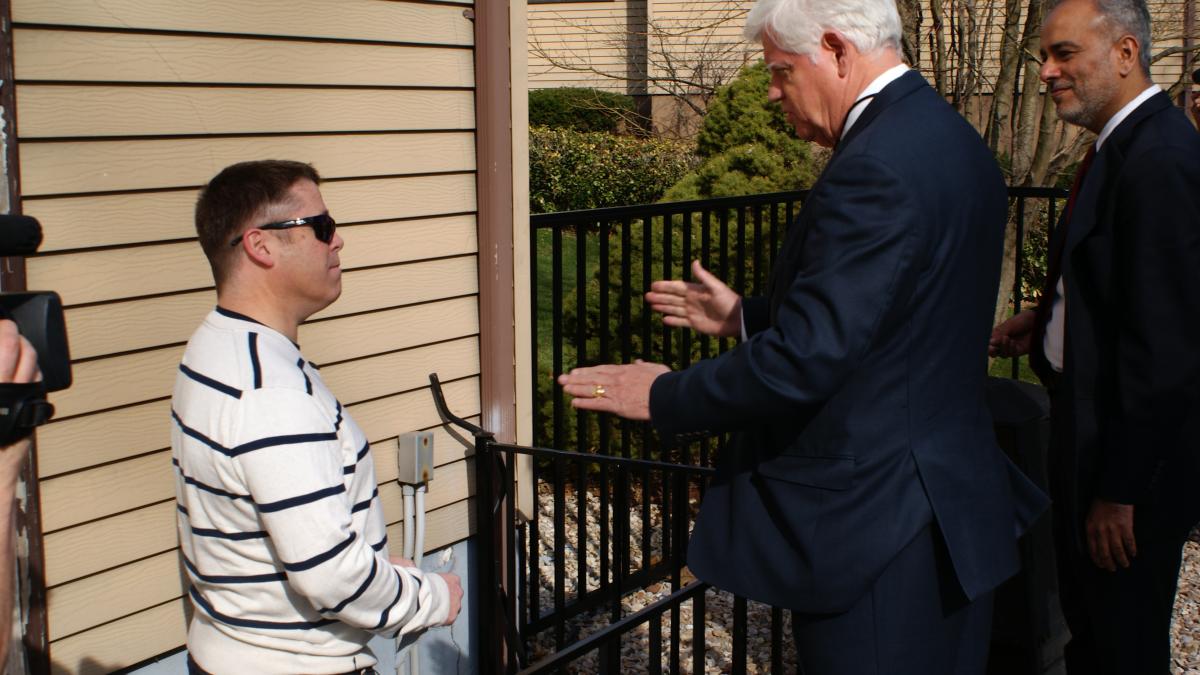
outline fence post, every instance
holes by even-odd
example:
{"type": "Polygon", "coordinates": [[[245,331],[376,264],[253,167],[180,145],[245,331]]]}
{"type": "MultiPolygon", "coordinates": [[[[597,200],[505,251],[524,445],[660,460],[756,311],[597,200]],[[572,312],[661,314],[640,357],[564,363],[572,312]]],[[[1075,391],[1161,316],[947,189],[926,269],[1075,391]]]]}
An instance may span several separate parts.
{"type": "Polygon", "coordinates": [[[478,637],[480,649],[479,667],[481,675],[493,675],[503,671],[504,663],[502,648],[502,628],[498,621],[503,621],[503,606],[500,601],[498,584],[499,548],[498,533],[494,518],[495,496],[494,456],[493,439],[489,434],[475,434],[475,449],[476,519],[480,550],[476,552],[477,562],[477,582],[482,591],[479,596],[482,606],[477,609],[475,632],[478,637]]]}

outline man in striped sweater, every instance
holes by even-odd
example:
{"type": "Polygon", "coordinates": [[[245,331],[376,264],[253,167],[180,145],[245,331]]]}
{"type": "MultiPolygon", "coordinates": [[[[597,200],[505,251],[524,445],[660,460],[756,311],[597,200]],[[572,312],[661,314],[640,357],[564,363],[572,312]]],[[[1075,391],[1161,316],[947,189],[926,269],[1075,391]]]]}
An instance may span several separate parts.
{"type": "Polygon", "coordinates": [[[341,289],[339,252],[343,244],[320,194],[318,173],[308,164],[285,161],[257,161],[231,165],[216,176],[202,192],[196,207],[197,234],[214,273],[219,303],[189,340],[176,380],[172,403],[172,444],[178,502],[178,530],[195,612],[188,633],[190,673],[330,674],[371,672],[376,660],[366,645],[372,633],[396,636],[454,622],[463,594],[457,576],[422,573],[405,560],[389,558],[385,525],[367,439],[301,353],[297,338],[299,324],[337,299],[341,289]]]}

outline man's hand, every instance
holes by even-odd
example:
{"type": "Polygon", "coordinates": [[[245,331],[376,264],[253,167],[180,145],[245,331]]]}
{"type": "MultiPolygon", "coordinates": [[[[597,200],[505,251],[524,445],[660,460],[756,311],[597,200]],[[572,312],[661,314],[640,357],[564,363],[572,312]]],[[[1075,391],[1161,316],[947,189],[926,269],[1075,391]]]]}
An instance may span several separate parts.
{"type": "Polygon", "coordinates": [[[725,284],[702,267],[699,261],[693,261],[691,269],[695,283],[678,280],[663,280],[652,282],[650,291],[644,295],[653,310],[663,314],[663,322],[668,326],[690,328],[700,333],[720,337],[738,337],[741,333],[741,298],[725,284]]]}
{"type": "Polygon", "coordinates": [[[463,593],[460,579],[458,575],[451,573],[437,573],[443,578],[447,585],[449,591],[450,607],[447,618],[443,625],[452,625],[460,612],[463,593]]]}
{"type": "MultiPolygon", "coordinates": [[[[452,573],[435,573],[443,578],[447,585],[449,593],[450,606],[447,618],[443,625],[452,625],[460,611],[463,592],[459,576],[452,573]]],[[[399,567],[416,568],[415,564],[412,560],[399,556],[389,556],[389,561],[394,565],[399,567]]]]}
{"type": "Polygon", "coordinates": [[[1134,531],[1134,506],[1095,499],[1092,504],[1086,520],[1086,533],[1090,555],[1096,565],[1111,572],[1116,570],[1118,565],[1123,568],[1129,568],[1131,559],[1137,555],[1134,531]]]}
{"type": "MultiPolygon", "coordinates": [[[[36,352],[32,346],[19,332],[15,323],[9,320],[0,320],[0,383],[28,383],[40,380],[42,376],[38,365],[36,352]]],[[[6,447],[0,448],[0,486],[11,492],[15,487],[24,458],[28,452],[31,440],[27,438],[6,447]]]]}
{"type": "Polygon", "coordinates": [[[649,400],[651,385],[658,376],[670,371],[669,367],[659,364],[649,363],[638,360],[634,364],[622,365],[606,365],[574,369],[558,377],[558,383],[563,386],[564,391],[573,397],[572,406],[581,409],[613,413],[628,419],[645,421],[650,419],[649,400]]]}
{"type": "MultiPolygon", "coordinates": [[[[11,631],[11,622],[14,592],[13,585],[15,562],[13,543],[15,536],[12,525],[14,498],[23,461],[29,451],[32,442],[31,438],[25,438],[5,447],[0,447],[0,664],[6,661],[11,631]]],[[[0,383],[13,383],[22,384],[37,381],[42,378],[37,362],[37,354],[29,342],[20,335],[15,322],[0,319],[0,383]]]]}
{"type": "Polygon", "coordinates": [[[16,324],[9,320],[0,320],[0,383],[28,383],[40,380],[41,375],[37,360],[37,355],[31,344],[19,333],[16,324]]]}
{"type": "Polygon", "coordinates": [[[1021,312],[995,327],[989,341],[988,350],[989,356],[996,357],[1012,357],[1025,355],[1030,352],[1033,332],[1035,323],[1035,312],[1031,310],[1026,310],[1021,312]]]}

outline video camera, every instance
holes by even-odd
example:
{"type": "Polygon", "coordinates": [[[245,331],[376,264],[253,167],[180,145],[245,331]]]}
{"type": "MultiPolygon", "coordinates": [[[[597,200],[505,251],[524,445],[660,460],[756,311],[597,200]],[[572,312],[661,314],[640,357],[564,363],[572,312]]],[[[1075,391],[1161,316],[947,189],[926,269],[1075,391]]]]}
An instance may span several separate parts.
{"type": "MultiPolygon", "coordinates": [[[[0,318],[14,320],[20,332],[36,350],[43,380],[35,383],[0,383],[0,446],[5,446],[23,438],[52,417],[54,408],[46,399],[46,393],[69,388],[72,379],[64,316],[60,297],[55,292],[0,292],[0,318]]],[[[35,252],[42,241],[41,227],[36,219],[25,216],[0,215],[0,257],[22,256],[35,252]]]]}

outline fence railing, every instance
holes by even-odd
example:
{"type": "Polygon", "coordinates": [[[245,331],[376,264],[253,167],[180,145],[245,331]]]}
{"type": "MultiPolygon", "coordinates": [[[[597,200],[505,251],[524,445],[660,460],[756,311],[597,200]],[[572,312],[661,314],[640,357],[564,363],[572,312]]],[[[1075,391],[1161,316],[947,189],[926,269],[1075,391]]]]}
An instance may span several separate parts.
{"type": "MultiPolygon", "coordinates": [[[[571,410],[564,394],[553,385],[553,376],[578,365],[631,361],[637,358],[663,363],[677,369],[731,348],[735,341],[699,335],[687,329],[667,327],[645,307],[642,296],[654,279],[691,279],[690,260],[698,260],[742,296],[765,293],[775,254],[808,192],[796,191],[749,196],[532,215],[531,220],[531,248],[534,258],[531,302],[533,310],[532,342],[535,386],[534,445],[621,455],[652,453],[653,442],[646,428],[613,421],[600,423],[595,416],[571,410]]],[[[1012,235],[1007,242],[1017,265],[1012,283],[1012,305],[1017,312],[1041,289],[1047,239],[1058,215],[1058,201],[1068,194],[1060,188],[1009,188],[1012,235]]],[[[1008,371],[1013,378],[1020,376],[1016,358],[1008,371]]],[[[701,462],[706,464],[711,444],[703,444],[701,462]]]]}
{"type": "MultiPolygon", "coordinates": [[[[694,258],[741,294],[764,294],[776,252],[807,193],[798,192],[537,215],[530,218],[534,268],[532,288],[535,401],[533,447],[502,444],[475,427],[479,534],[495,554],[485,560],[480,582],[492,601],[484,604],[491,638],[482,647],[481,664],[507,664],[509,672],[618,672],[622,641],[643,638],[650,672],[679,672],[688,655],[681,653],[681,611],[692,611],[690,646],[693,672],[703,672],[706,586],[683,578],[685,546],[712,460],[725,441],[718,437],[676,447],[661,447],[646,425],[571,409],[552,377],[577,365],[645,359],[681,368],[734,347],[734,342],[667,327],[647,310],[641,296],[654,279],[691,279],[689,264],[694,258]],[[521,523],[510,495],[517,455],[531,456],[534,508],[521,523]],[[632,612],[621,604],[629,592],[666,579],[671,594],[632,612]]],[[[1015,312],[1041,288],[1046,244],[1064,190],[1046,188],[1010,188],[1010,254],[1016,257],[1011,296],[1015,312]]],[[[747,601],[733,599],[731,672],[746,672],[747,601]]],[[[767,607],[772,672],[781,672],[783,613],[767,607]]],[[[1017,378],[1020,366],[1014,358],[1008,371],[1017,378]]]]}
{"type": "MultiPolygon", "coordinates": [[[[535,260],[532,286],[534,379],[538,401],[535,407],[535,445],[615,454],[627,453],[633,443],[645,453],[653,447],[645,428],[621,423],[598,425],[591,415],[571,413],[564,396],[552,385],[552,376],[579,364],[652,360],[679,368],[730,349],[735,341],[698,335],[689,330],[667,328],[648,313],[641,296],[655,279],[691,279],[690,261],[695,259],[741,294],[765,292],[773,259],[789,222],[794,218],[807,191],[533,215],[531,219],[531,245],[535,260]]],[[[705,443],[700,461],[707,463],[710,447],[705,443]]]]}
{"type": "MultiPolygon", "coordinates": [[[[621,673],[625,646],[639,653],[639,672],[702,673],[707,669],[708,628],[714,610],[708,608],[709,585],[684,577],[686,542],[694,517],[698,491],[714,469],[691,464],[575,452],[498,443],[491,434],[449,412],[436,375],[430,376],[434,399],[442,418],[474,435],[475,443],[477,534],[482,547],[477,556],[480,673],[621,673]],[[527,455],[543,468],[533,482],[535,502],[533,517],[522,522],[515,511],[516,456],[527,455]],[[629,607],[625,601],[631,592],[655,584],[666,585],[666,592],[642,607],[629,607]],[[639,522],[631,503],[651,507],[653,516],[639,522]],[[549,524],[538,526],[544,515],[549,524]]],[[[750,661],[748,650],[749,602],[735,596],[724,623],[732,623],[728,672],[745,674],[750,661]]],[[[771,623],[769,657],[773,672],[784,672],[783,610],[759,606],[771,623]]]]}

